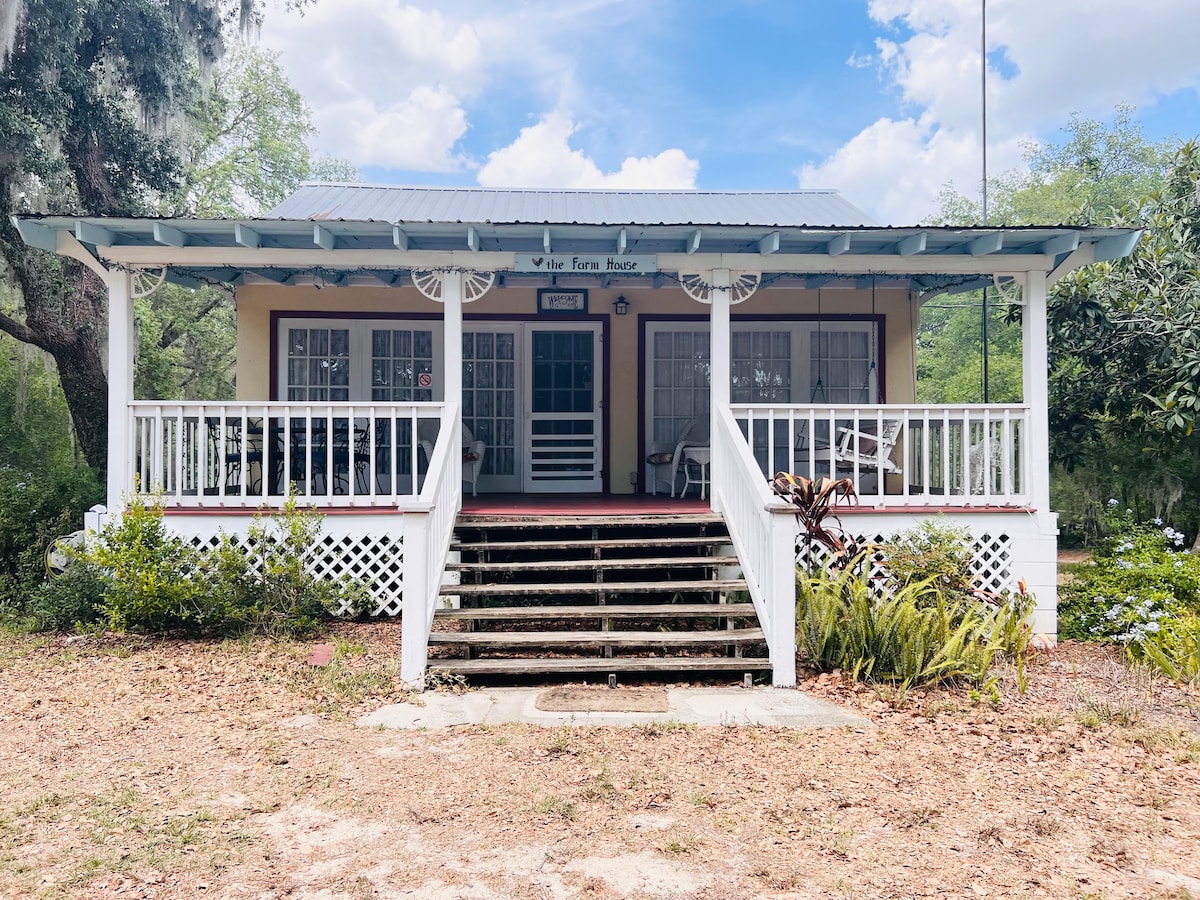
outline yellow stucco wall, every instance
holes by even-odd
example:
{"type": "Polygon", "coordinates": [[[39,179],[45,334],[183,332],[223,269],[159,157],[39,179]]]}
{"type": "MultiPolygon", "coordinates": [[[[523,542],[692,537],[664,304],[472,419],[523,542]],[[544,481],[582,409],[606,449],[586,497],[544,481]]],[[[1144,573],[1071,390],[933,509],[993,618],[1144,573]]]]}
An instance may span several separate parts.
{"type": "MultiPolygon", "coordinates": [[[[265,400],[269,398],[271,354],[270,323],[272,312],[297,314],[339,312],[382,317],[405,313],[441,314],[440,304],[430,301],[413,288],[324,288],[254,285],[241,287],[238,294],[237,386],[239,399],[265,400]]],[[[613,492],[629,492],[628,473],[639,470],[643,452],[638,445],[638,333],[640,316],[707,316],[709,308],[688,298],[681,289],[669,285],[658,289],[588,289],[589,311],[609,317],[609,416],[610,484],[613,492]],[[612,302],[622,293],[632,305],[628,316],[612,316],[612,302]]],[[[875,294],[875,313],[885,317],[882,357],[885,398],[890,403],[915,403],[915,331],[917,308],[904,291],[879,289],[875,294]]],[[[766,288],[734,308],[734,316],[817,315],[817,291],[766,288]]],[[[465,307],[466,316],[479,315],[537,318],[537,291],[533,287],[494,289],[480,300],[465,307]]],[[[820,311],[827,320],[846,315],[870,316],[872,309],[871,291],[831,288],[820,291],[820,311]]]]}

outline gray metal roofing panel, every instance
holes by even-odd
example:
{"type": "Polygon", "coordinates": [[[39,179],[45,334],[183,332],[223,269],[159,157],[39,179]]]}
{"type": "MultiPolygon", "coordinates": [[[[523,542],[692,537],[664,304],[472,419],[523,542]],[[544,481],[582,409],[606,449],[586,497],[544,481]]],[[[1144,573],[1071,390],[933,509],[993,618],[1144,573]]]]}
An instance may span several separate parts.
{"type": "Polygon", "coordinates": [[[548,190],[407,187],[352,184],[304,184],[291,196],[267,214],[267,218],[293,219],[406,222],[451,222],[504,224],[659,225],[756,225],[766,227],[839,227],[870,226],[876,223],[834,191],[638,191],[548,190]]]}

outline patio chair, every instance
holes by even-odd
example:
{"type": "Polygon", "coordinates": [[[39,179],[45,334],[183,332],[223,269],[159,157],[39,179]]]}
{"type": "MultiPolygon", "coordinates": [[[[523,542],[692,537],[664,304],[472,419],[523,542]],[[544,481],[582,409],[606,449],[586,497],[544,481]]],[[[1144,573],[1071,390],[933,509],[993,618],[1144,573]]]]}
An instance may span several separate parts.
{"type": "MultiPolygon", "coordinates": [[[[481,473],[487,449],[486,442],[476,439],[471,429],[464,423],[462,427],[463,447],[462,481],[471,485],[473,496],[477,496],[478,479],[481,473]]],[[[418,445],[426,460],[426,464],[432,459],[436,434],[431,434],[431,427],[422,423],[418,428],[419,439],[418,445]]]]}
{"type": "Polygon", "coordinates": [[[647,464],[654,467],[654,476],[651,483],[651,494],[656,496],[659,483],[669,485],[671,496],[675,498],[677,477],[684,464],[684,450],[689,447],[707,447],[709,442],[707,419],[697,417],[690,420],[682,429],[672,444],[653,444],[646,459],[647,464]],[[664,475],[663,469],[667,469],[664,475]]]}
{"type": "Polygon", "coordinates": [[[877,435],[875,432],[842,427],[836,429],[837,438],[834,453],[836,463],[851,466],[857,465],[860,469],[872,469],[882,473],[898,474],[902,471],[892,458],[902,429],[902,421],[898,419],[884,419],[877,435]]]}

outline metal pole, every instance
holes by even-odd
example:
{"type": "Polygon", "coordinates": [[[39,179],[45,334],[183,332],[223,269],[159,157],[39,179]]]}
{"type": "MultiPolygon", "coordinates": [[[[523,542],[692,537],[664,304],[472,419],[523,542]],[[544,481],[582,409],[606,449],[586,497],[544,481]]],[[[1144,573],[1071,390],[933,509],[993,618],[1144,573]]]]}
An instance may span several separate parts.
{"type": "MultiPolygon", "coordinates": [[[[982,122],[982,224],[986,227],[988,223],[988,179],[987,152],[987,104],[986,97],[987,55],[986,0],[981,0],[981,100],[982,122]]],[[[982,299],[981,340],[982,362],[982,399],[984,403],[990,402],[989,380],[990,382],[988,339],[988,289],[985,283],[982,299]]]]}

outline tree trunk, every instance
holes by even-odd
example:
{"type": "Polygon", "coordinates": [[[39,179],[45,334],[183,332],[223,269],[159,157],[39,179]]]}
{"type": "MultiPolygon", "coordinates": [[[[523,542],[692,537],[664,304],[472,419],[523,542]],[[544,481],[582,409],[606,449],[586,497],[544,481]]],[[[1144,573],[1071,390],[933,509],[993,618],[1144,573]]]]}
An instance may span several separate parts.
{"type": "Polygon", "coordinates": [[[9,183],[0,176],[0,253],[20,289],[24,321],[0,312],[0,329],[22,342],[33,344],[53,355],[81,449],[87,461],[103,483],[107,461],[107,401],[108,383],[103,362],[102,343],[107,321],[107,291],[98,277],[80,263],[26,246],[9,217],[9,183]]]}

